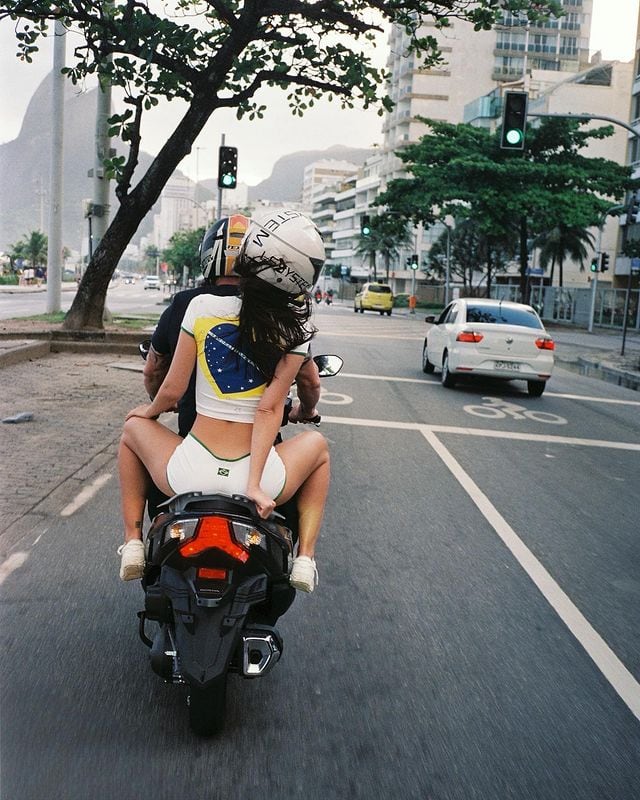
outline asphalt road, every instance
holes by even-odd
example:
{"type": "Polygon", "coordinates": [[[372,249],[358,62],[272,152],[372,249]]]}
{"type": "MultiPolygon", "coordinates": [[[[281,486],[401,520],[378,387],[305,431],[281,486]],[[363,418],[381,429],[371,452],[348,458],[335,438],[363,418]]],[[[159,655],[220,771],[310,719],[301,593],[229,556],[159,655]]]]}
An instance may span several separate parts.
{"type": "Polygon", "coordinates": [[[120,538],[117,489],[112,461],[104,465],[105,482],[89,502],[74,504],[16,545],[25,561],[12,571],[2,564],[2,703],[1,736],[2,798],[16,799],[112,800],[196,798],[361,798],[438,800],[632,800],[640,795],[640,595],[637,499],[640,494],[640,400],[634,392],[557,369],[543,398],[529,398],[523,386],[486,383],[449,391],[419,369],[423,330],[419,320],[353,314],[345,307],[319,310],[316,352],[337,352],[346,360],[343,374],[325,381],[321,409],[332,455],[332,490],[319,550],[320,586],[312,596],[301,596],[279,625],[285,640],[284,658],[272,673],[259,681],[231,680],[226,733],[210,742],[196,739],[187,729],[183,690],[165,685],[147,668],[145,648],[137,638],[135,612],[142,606],[139,586],[119,583],[114,552],[120,538]]]}

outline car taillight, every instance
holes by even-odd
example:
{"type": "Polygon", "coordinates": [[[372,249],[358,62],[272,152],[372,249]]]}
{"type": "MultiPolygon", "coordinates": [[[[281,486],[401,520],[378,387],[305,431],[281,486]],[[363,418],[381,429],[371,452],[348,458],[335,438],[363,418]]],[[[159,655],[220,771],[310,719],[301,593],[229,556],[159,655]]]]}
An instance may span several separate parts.
{"type": "Polygon", "coordinates": [[[237,543],[232,530],[232,521],[226,517],[206,516],[198,520],[194,535],[184,541],[179,547],[180,554],[185,557],[193,557],[209,549],[218,549],[235,559],[244,563],[249,559],[248,547],[244,547],[237,543]]]}
{"type": "Polygon", "coordinates": [[[476,343],[480,342],[484,338],[482,333],[474,331],[462,331],[457,334],[456,341],[463,342],[476,343]]]}
{"type": "Polygon", "coordinates": [[[554,341],[550,338],[546,337],[541,337],[537,339],[536,338],[535,343],[538,348],[544,350],[555,350],[555,345],[554,341]]]}

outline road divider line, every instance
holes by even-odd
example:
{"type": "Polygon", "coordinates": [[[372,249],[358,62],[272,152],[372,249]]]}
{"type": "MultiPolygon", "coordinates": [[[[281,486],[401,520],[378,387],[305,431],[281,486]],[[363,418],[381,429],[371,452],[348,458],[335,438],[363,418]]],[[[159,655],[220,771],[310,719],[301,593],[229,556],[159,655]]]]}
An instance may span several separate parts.
{"type": "Polygon", "coordinates": [[[81,490],[73,501],[63,508],[60,515],[64,517],[71,515],[90,500],[111,478],[111,473],[104,473],[96,478],[92,483],[81,490]]]}
{"type": "Polygon", "coordinates": [[[29,553],[20,551],[12,554],[0,565],[0,585],[2,585],[7,578],[15,571],[21,567],[25,563],[29,556],[29,553]]]}
{"type": "Polygon", "coordinates": [[[545,598],[636,718],[640,721],[640,685],[634,677],[540,562],[536,558],[464,469],[438,439],[433,430],[422,428],[421,433],[485,518],[545,598]]]}
{"type": "Polygon", "coordinates": [[[640,452],[640,443],[622,442],[571,437],[548,434],[537,434],[451,426],[435,425],[427,425],[419,423],[327,416],[323,415],[322,420],[323,424],[332,424],[351,425],[359,427],[386,428],[392,430],[405,430],[425,432],[431,432],[435,434],[450,434],[546,443],[564,444],[568,445],[605,448],[640,452]]]}
{"type": "MultiPolygon", "coordinates": [[[[344,378],[393,382],[399,382],[416,383],[425,386],[440,387],[441,385],[439,380],[424,378],[412,378],[396,376],[385,376],[340,372],[340,377],[344,378]]],[[[617,405],[640,406],[640,400],[631,400],[601,397],[591,396],[585,396],[567,393],[559,393],[546,390],[545,397],[550,397],[588,402],[617,405]]]]}

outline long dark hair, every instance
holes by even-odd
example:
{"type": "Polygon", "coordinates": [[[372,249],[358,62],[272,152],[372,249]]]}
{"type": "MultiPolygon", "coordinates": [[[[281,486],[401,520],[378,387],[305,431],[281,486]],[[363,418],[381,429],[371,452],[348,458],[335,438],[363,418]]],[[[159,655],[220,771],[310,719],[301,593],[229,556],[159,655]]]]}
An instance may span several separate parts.
{"type": "MultiPolygon", "coordinates": [[[[256,276],[256,272],[267,265],[267,259],[254,259],[239,256],[234,270],[242,277],[240,283],[242,302],[239,317],[240,344],[245,351],[250,353],[256,365],[270,383],[274,375],[276,366],[283,354],[299,347],[310,340],[317,330],[310,324],[311,308],[310,297],[306,294],[295,297],[277,288],[256,276]]],[[[280,261],[276,259],[273,266],[280,266],[280,261]]]]}

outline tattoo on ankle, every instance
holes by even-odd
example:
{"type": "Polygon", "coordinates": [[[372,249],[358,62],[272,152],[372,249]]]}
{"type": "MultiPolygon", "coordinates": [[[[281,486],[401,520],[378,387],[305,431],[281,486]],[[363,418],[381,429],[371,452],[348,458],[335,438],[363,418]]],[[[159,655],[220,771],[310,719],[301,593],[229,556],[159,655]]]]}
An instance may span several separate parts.
{"type": "Polygon", "coordinates": [[[134,527],[137,529],[141,529],[143,524],[142,521],[137,521],[134,523],[134,527]]]}

